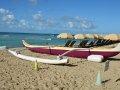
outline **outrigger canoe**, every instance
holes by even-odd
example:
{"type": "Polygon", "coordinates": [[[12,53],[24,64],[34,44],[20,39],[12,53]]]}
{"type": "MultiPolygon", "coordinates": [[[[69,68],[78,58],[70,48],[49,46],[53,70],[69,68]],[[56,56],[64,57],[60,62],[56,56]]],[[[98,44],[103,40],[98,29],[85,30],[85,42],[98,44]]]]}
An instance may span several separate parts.
{"type": "Polygon", "coordinates": [[[51,60],[52,59],[47,59],[39,58],[30,56],[22,55],[22,54],[15,52],[17,51],[8,50],[10,53],[19,58],[22,59],[30,61],[35,61],[43,63],[52,64],[64,64],[69,62],[69,60],[67,59],[60,59],[62,60],[57,59],[51,60]]]}
{"type": "Polygon", "coordinates": [[[33,45],[28,44],[25,40],[22,40],[24,46],[33,52],[42,53],[54,55],[61,55],[63,54],[66,56],[68,56],[82,58],[86,58],[91,55],[100,55],[104,57],[105,58],[107,58],[115,56],[119,54],[120,52],[120,44],[119,44],[114,48],[102,48],[98,47],[100,48],[95,47],[89,48],[82,48],[70,47],[56,46],[47,46],[33,45]],[[67,51],[68,53],[66,53],[67,51]],[[65,54],[63,53],[65,53],[67,54],[65,54]]]}

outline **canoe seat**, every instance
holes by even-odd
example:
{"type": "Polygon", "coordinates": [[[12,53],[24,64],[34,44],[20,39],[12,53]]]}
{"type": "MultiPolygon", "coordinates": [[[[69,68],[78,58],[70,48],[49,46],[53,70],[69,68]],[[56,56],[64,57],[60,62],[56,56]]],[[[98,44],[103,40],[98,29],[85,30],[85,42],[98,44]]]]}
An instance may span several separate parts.
{"type": "Polygon", "coordinates": [[[75,43],[77,41],[72,41],[68,46],[68,47],[72,47],[75,43]]]}
{"type": "Polygon", "coordinates": [[[69,45],[72,41],[73,40],[69,40],[65,43],[64,47],[68,47],[69,45]]]}

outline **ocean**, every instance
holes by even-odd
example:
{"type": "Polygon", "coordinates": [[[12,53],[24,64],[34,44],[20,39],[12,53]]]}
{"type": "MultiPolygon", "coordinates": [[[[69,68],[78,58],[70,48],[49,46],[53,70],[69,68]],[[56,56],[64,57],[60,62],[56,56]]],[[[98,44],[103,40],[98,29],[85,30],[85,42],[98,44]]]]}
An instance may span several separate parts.
{"type": "Polygon", "coordinates": [[[42,45],[55,45],[64,44],[65,42],[65,40],[63,39],[58,39],[56,34],[35,34],[21,33],[4,33],[0,32],[0,46],[6,46],[9,48],[13,47],[11,48],[18,47],[23,47],[22,40],[25,40],[31,44],[42,45]]]}

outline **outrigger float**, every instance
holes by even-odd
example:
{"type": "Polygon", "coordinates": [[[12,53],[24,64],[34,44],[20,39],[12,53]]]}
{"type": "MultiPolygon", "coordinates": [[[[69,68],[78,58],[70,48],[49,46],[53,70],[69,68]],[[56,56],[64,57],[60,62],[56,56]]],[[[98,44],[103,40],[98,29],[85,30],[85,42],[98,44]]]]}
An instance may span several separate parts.
{"type": "Polygon", "coordinates": [[[52,60],[50,59],[46,59],[38,58],[30,56],[23,55],[19,53],[17,53],[17,51],[8,50],[10,53],[17,57],[21,59],[24,59],[30,61],[35,61],[43,63],[52,64],[64,64],[69,62],[69,60],[67,59],[60,59],[62,60],[56,59],[52,60]]]}

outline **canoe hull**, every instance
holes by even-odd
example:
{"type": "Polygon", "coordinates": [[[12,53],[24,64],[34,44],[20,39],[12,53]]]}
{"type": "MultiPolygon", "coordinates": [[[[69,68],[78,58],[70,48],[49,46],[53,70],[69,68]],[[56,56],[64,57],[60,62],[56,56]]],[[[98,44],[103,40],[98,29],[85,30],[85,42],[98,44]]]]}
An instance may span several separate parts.
{"type": "MultiPolygon", "coordinates": [[[[66,55],[66,56],[75,57],[82,58],[86,58],[90,55],[101,55],[105,58],[111,57],[116,55],[120,53],[119,52],[107,51],[94,51],[84,50],[80,50],[78,51],[74,51],[67,54],[66,55]]],[[[33,52],[41,53],[55,55],[60,55],[68,51],[69,50],[62,50],[56,49],[52,49],[38,48],[27,48],[33,52]]]]}
{"type": "Polygon", "coordinates": [[[33,52],[42,53],[56,55],[60,55],[68,51],[74,50],[72,52],[65,54],[67,56],[75,57],[82,58],[86,58],[90,55],[100,55],[104,57],[105,58],[111,57],[115,56],[120,53],[120,44],[118,44],[118,46],[114,48],[108,49],[104,49],[100,48],[102,49],[94,48],[81,48],[67,47],[53,46],[45,46],[35,45],[31,45],[26,42],[23,40],[21,41],[23,41],[23,45],[27,48],[33,52]],[[73,49],[77,49],[75,50],[73,49]]]}

